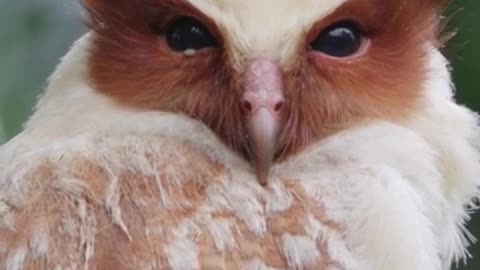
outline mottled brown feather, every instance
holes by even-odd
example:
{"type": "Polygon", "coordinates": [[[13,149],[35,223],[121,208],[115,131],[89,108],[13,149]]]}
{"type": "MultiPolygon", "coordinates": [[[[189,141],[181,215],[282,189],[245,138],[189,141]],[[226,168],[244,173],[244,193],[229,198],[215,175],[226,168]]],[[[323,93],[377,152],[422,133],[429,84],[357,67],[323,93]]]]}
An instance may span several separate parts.
{"type": "MultiPolygon", "coordinates": [[[[264,236],[259,236],[235,213],[225,208],[215,208],[211,197],[207,197],[207,191],[225,187],[230,188],[231,182],[227,168],[211,159],[193,145],[173,139],[161,137],[165,153],[176,153],[164,160],[146,157],[151,167],[157,168],[158,179],[149,175],[126,171],[118,177],[118,187],[115,191],[119,199],[115,209],[111,209],[107,203],[110,184],[114,181],[105,168],[81,155],[73,152],[68,154],[68,160],[54,162],[46,161],[31,172],[25,179],[25,184],[36,184],[27,195],[32,198],[13,210],[16,219],[15,230],[0,229],[0,243],[8,247],[9,253],[1,252],[0,265],[6,265],[18,248],[25,248],[24,269],[44,270],[49,269],[109,269],[124,270],[147,269],[172,269],[170,261],[173,257],[167,251],[175,242],[184,238],[174,231],[181,225],[190,222],[199,226],[196,234],[189,233],[185,237],[198,247],[196,255],[201,269],[238,270],[256,258],[268,266],[283,269],[289,268],[282,247],[282,238],[287,234],[294,236],[303,236],[317,242],[318,252],[323,254],[312,269],[325,269],[339,264],[331,255],[325,245],[326,238],[311,239],[306,230],[307,217],[312,216],[334,232],[341,228],[328,218],[316,200],[310,199],[298,181],[285,179],[284,189],[295,194],[292,207],[287,210],[270,213],[265,210],[267,202],[260,199],[275,191],[266,188],[260,198],[245,198],[261,201],[263,209],[259,214],[266,219],[267,227],[264,236]],[[219,249],[204,222],[230,222],[234,245],[223,250],[219,249]],[[49,245],[48,252],[39,257],[33,245],[37,228],[44,228],[49,245]],[[79,180],[83,187],[78,193],[73,193],[60,184],[70,178],[79,180]],[[125,228],[115,221],[112,212],[119,209],[125,228]],[[170,205],[162,204],[166,195],[176,204],[170,205]],[[213,207],[211,215],[204,211],[213,207]],[[182,157],[173,162],[175,156],[182,157]]],[[[128,152],[129,146],[121,146],[112,150],[111,154],[128,152]]],[[[174,257],[182,258],[183,254],[175,254],[174,257]]]]}

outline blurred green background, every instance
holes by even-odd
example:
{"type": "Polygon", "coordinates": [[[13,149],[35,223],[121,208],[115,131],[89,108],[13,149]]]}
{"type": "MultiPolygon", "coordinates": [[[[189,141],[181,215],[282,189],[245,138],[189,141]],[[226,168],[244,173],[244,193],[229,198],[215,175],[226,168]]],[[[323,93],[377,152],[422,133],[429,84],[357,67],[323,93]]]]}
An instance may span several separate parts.
{"type": "MultiPolygon", "coordinates": [[[[36,99],[45,85],[45,80],[53,70],[60,57],[66,52],[73,41],[79,37],[85,30],[81,22],[81,9],[74,0],[18,0],[14,1],[0,0],[0,144],[15,135],[21,128],[21,124],[26,120],[36,99]]],[[[452,60],[454,68],[454,78],[458,89],[457,97],[460,102],[480,112],[480,0],[458,0],[451,6],[447,16],[450,20],[449,29],[458,29],[458,33],[454,39],[450,41],[445,51],[446,55],[452,60]]],[[[468,266],[459,268],[466,270],[480,270],[480,243],[471,249],[474,258],[470,260],[468,266]]],[[[471,222],[470,226],[475,235],[480,238],[480,215],[471,222]]]]}

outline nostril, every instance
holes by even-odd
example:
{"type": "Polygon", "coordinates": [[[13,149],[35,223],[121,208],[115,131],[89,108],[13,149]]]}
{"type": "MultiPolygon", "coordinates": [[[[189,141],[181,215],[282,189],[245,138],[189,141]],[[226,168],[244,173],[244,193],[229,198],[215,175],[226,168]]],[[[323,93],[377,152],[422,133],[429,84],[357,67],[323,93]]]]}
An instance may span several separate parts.
{"type": "Polygon", "coordinates": [[[243,102],[243,106],[246,111],[250,113],[250,111],[251,113],[253,109],[252,105],[249,101],[245,100],[243,102]]]}
{"type": "Polygon", "coordinates": [[[277,112],[281,111],[282,110],[284,106],[284,102],[282,101],[280,101],[276,103],[274,107],[274,111],[277,112]]]}

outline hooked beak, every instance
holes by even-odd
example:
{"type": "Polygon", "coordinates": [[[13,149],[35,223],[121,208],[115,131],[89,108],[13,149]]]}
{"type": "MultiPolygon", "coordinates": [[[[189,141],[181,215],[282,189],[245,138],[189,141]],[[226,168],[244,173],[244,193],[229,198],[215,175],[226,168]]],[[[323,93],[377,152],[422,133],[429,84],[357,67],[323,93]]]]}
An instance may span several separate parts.
{"type": "Polygon", "coordinates": [[[279,126],[280,122],[276,115],[266,108],[262,107],[256,111],[248,121],[247,125],[249,136],[249,142],[255,167],[257,178],[260,184],[267,185],[268,182],[269,172],[272,165],[278,139],[279,126]]]}
{"type": "Polygon", "coordinates": [[[277,149],[278,138],[279,130],[281,126],[281,114],[285,102],[283,86],[283,81],[281,69],[277,62],[261,58],[253,61],[248,68],[245,75],[246,85],[242,103],[247,115],[246,119],[247,123],[249,147],[252,155],[258,181],[263,185],[267,185],[271,166],[277,149]]]}

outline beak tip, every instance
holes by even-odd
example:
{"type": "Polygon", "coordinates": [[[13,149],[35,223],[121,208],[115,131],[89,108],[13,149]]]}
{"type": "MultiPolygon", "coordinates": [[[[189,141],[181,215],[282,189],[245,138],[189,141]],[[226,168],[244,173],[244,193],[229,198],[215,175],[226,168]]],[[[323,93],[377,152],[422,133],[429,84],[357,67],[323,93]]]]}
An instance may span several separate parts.
{"type": "Polygon", "coordinates": [[[260,175],[257,175],[257,179],[260,185],[265,186],[269,185],[268,184],[268,174],[264,174],[260,175]]]}
{"type": "Polygon", "coordinates": [[[270,165],[266,166],[260,166],[256,167],[256,177],[259,184],[263,186],[267,186],[269,181],[270,171],[270,165]]]}

